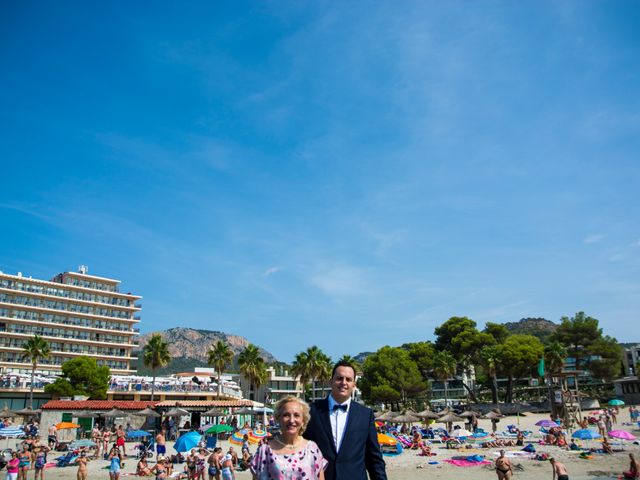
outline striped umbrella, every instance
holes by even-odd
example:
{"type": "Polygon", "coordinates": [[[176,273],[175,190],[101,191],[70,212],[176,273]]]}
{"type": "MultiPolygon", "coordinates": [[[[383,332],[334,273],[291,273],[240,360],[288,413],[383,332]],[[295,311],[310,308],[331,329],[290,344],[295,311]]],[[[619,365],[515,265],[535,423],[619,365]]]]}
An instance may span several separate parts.
{"type": "Polygon", "coordinates": [[[0,430],[0,436],[4,436],[7,440],[7,447],[8,449],[9,442],[9,438],[14,438],[19,437],[24,435],[24,431],[20,428],[16,427],[6,427],[1,429],[0,430]]]}
{"type": "Polygon", "coordinates": [[[263,438],[267,437],[267,432],[262,430],[252,430],[249,434],[249,441],[256,444],[260,442],[263,438]]]}
{"type": "Polygon", "coordinates": [[[244,436],[245,434],[249,435],[252,431],[249,429],[243,429],[238,431],[237,431],[230,437],[229,438],[229,442],[238,445],[242,445],[244,441],[244,436]]]}

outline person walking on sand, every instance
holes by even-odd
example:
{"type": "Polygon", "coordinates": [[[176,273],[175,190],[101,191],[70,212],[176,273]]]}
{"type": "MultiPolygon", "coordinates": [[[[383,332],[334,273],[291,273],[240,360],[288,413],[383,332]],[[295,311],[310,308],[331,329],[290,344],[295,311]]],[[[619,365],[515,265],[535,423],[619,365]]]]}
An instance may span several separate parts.
{"type": "Polygon", "coordinates": [[[500,452],[500,456],[496,459],[495,464],[495,468],[498,480],[508,480],[512,478],[513,472],[511,464],[508,458],[505,457],[505,450],[501,449],[500,452]]]}
{"type": "Polygon", "coordinates": [[[385,465],[379,446],[372,410],[351,400],[351,396],[355,388],[355,368],[349,362],[340,361],[334,365],[331,377],[331,394],[326,398],[315,402],[311,407],[311,418],[303,436],[317,444],[324,458],[329,462],[324,473],[326,480],[366,480],[368,472],[370,480],[387,480],[385,465]]]}
{"type": "Polygon", "coordinates": [[[565,465],[560,462],[556,461],[552,456],[549,460],[552,466],[553,475],[551,480],[569,480],[568,472],[565,465]]]}
{"type": "Polygon", "coordinates": [[[89,459],[87,456],[85,451],[81,451],[80,456],[76,458],[76,462],[78,465],[77,476],[77,480],[87,480],[88,469],[87,466],[89,459]]]}
{"type": "Polygon", "coordinates": [[[166,429],[163,427],[161,431],[157,434],[155,438],[156,446],[156,462],[160,456],[166,456],[166,429]]]}

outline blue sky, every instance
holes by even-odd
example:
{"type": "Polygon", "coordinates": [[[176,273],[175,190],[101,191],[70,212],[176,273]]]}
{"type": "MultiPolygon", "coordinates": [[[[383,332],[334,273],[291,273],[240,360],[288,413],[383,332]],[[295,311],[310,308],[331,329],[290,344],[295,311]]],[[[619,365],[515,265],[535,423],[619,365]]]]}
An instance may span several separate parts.
{"type": "Polygon", "coordinates": [[[637,330],[640,308],[640,58],[639,1],[532,2],[230,2],[3,2],[0,8],[0,156],[2,162],[0,270],[46,278],[86,263],[92,274],[122,279],[124,290],[143,295],[142,332],[178,326],[218,330],[245,336],[285,361],[314,343],[334,357],[432,337],[434,328],[453,315],[465,315],[482,324],[542,316],[554,321],[581,310],[599,319],[606,332],[623,341],[640,340],[637,330]]]}

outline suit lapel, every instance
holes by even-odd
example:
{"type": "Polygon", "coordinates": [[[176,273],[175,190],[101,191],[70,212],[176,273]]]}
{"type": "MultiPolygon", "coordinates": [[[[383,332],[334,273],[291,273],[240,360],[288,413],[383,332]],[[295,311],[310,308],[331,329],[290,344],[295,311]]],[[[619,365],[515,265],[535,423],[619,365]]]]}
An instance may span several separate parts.
{"type": "Polygon", "coordinates": [[[355,401],[351,400],[347,420],[344,431],[341,444],[341,450],[344,445],[348,445],[349,439],[352,433],[353,427],[357,422],[359,413],[360,413],[355,401]]]}
{"type": "Polygon", "coordinates": [[[335,442],[332,431],[330,419],[329,404],[328,399],[325,399],[320,402],[321,409],[319,417],[320,417],[320,424],[323,429],[326,436],[329,442],[334,455],[337,455],[337,451],[335,446],[335,442]]]}

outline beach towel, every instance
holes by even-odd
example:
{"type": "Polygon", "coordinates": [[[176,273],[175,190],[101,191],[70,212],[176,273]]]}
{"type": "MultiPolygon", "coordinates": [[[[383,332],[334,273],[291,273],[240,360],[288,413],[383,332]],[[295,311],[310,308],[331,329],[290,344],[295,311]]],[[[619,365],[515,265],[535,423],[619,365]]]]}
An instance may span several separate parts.
{"type": "Polygon", "coordinates": [[[445,462],[456,466],[463,467],[468,467],[482,465],[492,464],[492,462],[490,461],[484,460],[477,462],[479,461],[459,460],[452,459],[450,460],[442,460],[445,462]]]}

